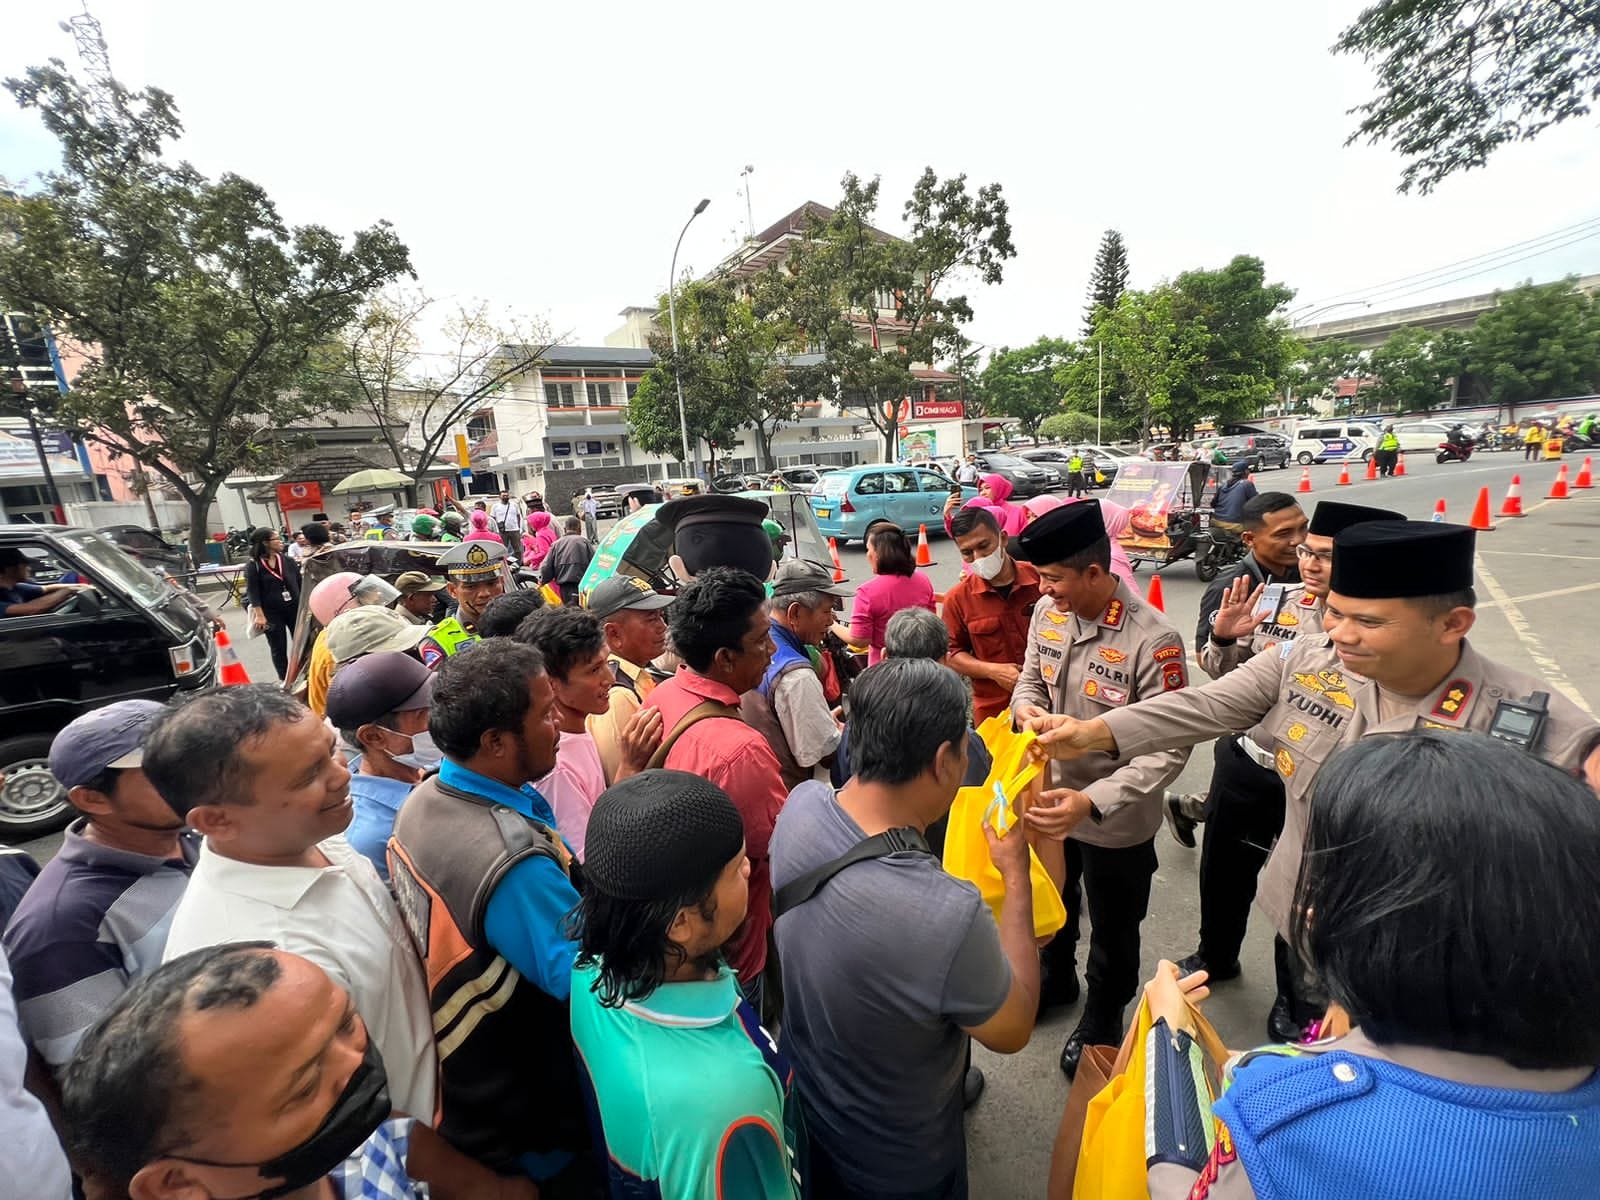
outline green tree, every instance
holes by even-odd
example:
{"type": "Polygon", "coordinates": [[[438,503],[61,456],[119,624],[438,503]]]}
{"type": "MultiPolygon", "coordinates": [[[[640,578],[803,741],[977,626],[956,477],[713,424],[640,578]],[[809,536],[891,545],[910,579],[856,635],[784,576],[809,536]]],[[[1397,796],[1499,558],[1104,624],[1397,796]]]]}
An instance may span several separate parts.
{"type": "Polygon", "coordinates": [[[1180,325],[1197,327],[1188,344],[1203,347],[1203,355],[1186,377],[1174,383],[1168,415],[1172,436],[1186,437],[1203,418],[1213,418],[1217,424],[1256,416],[1277,391],[1294,358],[1297,345],[1283,320],[1275,315],[1294,295],[1294,290],[1279,283],[1267,283],[1261,259],[1240,254],[1221,269],[1184,271],[1173,282],[1175,319],[1180,325]]]}
{"type": "Polygon", "coordinates": [[[1193,390],[1193,380],[1206,362],[1208,335],[1200,321],[1179,319],[1180,296],[1171,285],[1163,285],[1150,291],[1125,291],[1114,308],[1104,313],[1092,336],[1084,344],[1084,353],[1064,366],[1058,376],[1075,411],[1095,413],[1100,350],[1103,346],[1108,379],[1114,364],[1119,384],[1115,397],[1107,393],[1106,419],[1116,431],[1146,440],[1153,425],[1168,425],[1176,436],[1186,436],[1197,418],[1187,398],[1193,390]]]}
{"type": "Polygon", "coordinates": [[[1403,412],[1426,411],[1446,404],[1450,398],[1451,382],[1459,374],[1461,364],[1452,342],[1422,328],[1407,327],[1397,330],[1370,353],[1368,371],[1377,381],[1366,393],[1366,398],[1379,409],[1403,412]]]}
{"type": "Polygon", "coordinates": [[[1093,333],[1097,311],[1114,308],[1118,299],[1127,287],[1129,268],[1125,244],[1119,231],[1109,228],[1102,237],[1091,273],[1084,316],[1084,336],[1093,333]]]}
{"type": "Polygon", "coordinates": [[[1487,390],[1489,403],[1501,406],[1588,394],[1600,386],[1600,308],[1569,279],[1540,287],[1529,284],[1498,294],[1496,306],[1480,316],[1472,331],[1466,366],[1487,390]]]}
{"type": "Polygon", "coordinates": [[[1040,423],[1039,433],[1048,440],[1074,444],[1095,441],[1097,434],[1095,417],[1076,410],[1051,414],[1040,423]]]}
{"type": "Polygon", "coordinates": [[[1334,338],[1298,344],[1290,349],[1293,359],[1285,375],[1285,382],[1295,401],[1307,401],[1326,396],[1341,379],[1361,377],[1365,370],[1365,352],[1358,344],[1341,339],[1334,338]]]}
{"type": "Polygon", "coordinates": [[[1032,345],[1017,349],[1003,348],[991,357],[980,378],[984,409],[988,414],[1001,414],[1017,419],[1028,436],[1037,444],[1044,419],[1062,412],[1063,394],[1056,374],[1074,355],[1076,346],[1062,339],[1042,337],[1032,345]]]}
{"type": "Polygon", "coordinates": [[[930,167],[918,180],[903,210],[909,228],[907,239],[893,238],[872,226],[880,192],[877,178],[865,183],[853,174],[844,176],[841,202],[827,217],[815,216],[785,265],[792,278],[785,311],[806,342],[822,351],[827,364],[826,393],[843,411],[858,413],[872,424],[884,441],[885,457],[892,457],[900,402],[917,390],[912,364],[932,364],[963,352],[962,328],[973,318],[969,299],[954,289],[970,278],[992,285],[1002,280],[1004,260],[1014,256],[1007,206],[997,183],[969,192],[964,174],[941,182],[930,167]]]}
{"type": "Polygon", "coordinates": [[[0,305],[36,316],[81,345],[89,357],[59,411],[81,434],[159,474],[190,508],[190,549],[201,558],[209,507],[226,478],[240,469],[258,473],[281,463],[291,449],[275,432],[351,401],[334,368],[335,340],[369,294],[411,270],[408,251],[385,223],[357,233],[349,247],[320,225],[288,228],[261,187],[232,174],[210,181],[186,163],[166,163],[162,149],[183,130],[171,96],[153,87],[133,94],[118,84],[84,85],[56,60],[6,84],[23,109],[35,110],[60,143],[63,168],[42,177],[38,189],[22,196],[0,191],[0,305]]]}
{"type": "Polygon", "coordinates": [[[1366,8],[1333,46],[1334,53],[1356,54],[1375,67],[1378,95],[1351,111],[1362,118],[1349,141],[1390,142],[1407,158],[1399,190],[1428,192],[1450,174],[1484,165],[1492,152],[1505,144],[1530,140],[1552,125],[1587,115],[1600,95],[1600,5],[1585,0],[1380,0],[1366,8]]]}

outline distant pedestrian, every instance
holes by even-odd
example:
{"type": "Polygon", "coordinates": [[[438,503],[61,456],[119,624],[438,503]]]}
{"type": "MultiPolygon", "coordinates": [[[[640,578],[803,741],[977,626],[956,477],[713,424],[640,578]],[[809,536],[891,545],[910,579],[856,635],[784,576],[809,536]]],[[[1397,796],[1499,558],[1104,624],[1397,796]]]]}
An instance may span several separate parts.
{"type": "Polygon", "coordinates": [[[514,561],[520,561],[522,554],[522,532],[528,511],[522,501],[512,496],[508,489],[502,489],[496,501],[487,511],[493,525],[500,534],[514,561]]]}
{"type": "Polygon", "coordinates": [[[599,539],[597,522],[599,509],[599,505],[591,489],[586,489],[581,504],[582,515],[585,535],[591,543],[597,543],[599,539]]]}
{"type": "Polygon", "coordinates": [[[1524,453],[1524,461],[1537,460],[1541,455],[1546,434],[1538,421],[1530,422],[1523,435],[1524,453]]]}
{"type": "Polygon", "coordinates": [[[1087,491],[1087,486],[1085,478],[1085,457],[1082,451],[1074,449],[1071,453],[1068,462],[1068,493],[1070,497],[1080,497],[1085,495],[1087,491]]]}
{"type": "Polygon", "coordinates": [[[564,604],[577,605],[579,596],[579,585],[594,556],[594,542],[583,535],[579,517],[573,516],[564,519],[565,534],[550,547],[539,570],[541,582],[556,585],[564,604]]]}
{"type": "Polygon", "coordinates": [[[267,638],[274,670],[279,680],[283,680],[286,674],[288,641],[292,637],[299,604],[301,581],[299,567],[284,551],[284,539],[277,530],[264,527],[253,531],[250,537],[250,554],[243,570],[246,595],[254,628],[267,638]]]}
{"type": "Polygon", "coordinates": [[[956,469],[955,478],[957,482],[964,486],[976,486],[979,480],[980,472],[975,455],[969,453],[965,459],[956,469]]]}

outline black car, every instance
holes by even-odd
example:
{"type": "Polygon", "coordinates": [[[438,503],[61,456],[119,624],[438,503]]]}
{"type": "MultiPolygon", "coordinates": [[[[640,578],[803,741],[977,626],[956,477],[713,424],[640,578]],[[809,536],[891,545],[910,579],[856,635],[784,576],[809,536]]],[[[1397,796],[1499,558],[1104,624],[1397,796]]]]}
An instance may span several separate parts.
{"type": "Polygon", "coordinates": [[[157,532],[135,525],[112,525],[97,531],[113,542],[142,565],[161,574],[178,575],[190,570],[190,556],[185,548],[168,542],[157,532]]]}
{"type": "Polygon", "coordinates": [[[1036,464],[1010,454],[990,451],[975,454],[976,464],[982,474],[999,474],[1013,485],[1013,498],[1017,500],[1027,499],[1064,486],[1064,474],[1058,474],[1053,467],[1042,464],[1036,464]]]}
{"type": "Polygon", "coordinates": [[[0,804],[0,842],[16,842],[60,828],[72,815],[64,791],[48,770],[48,751],[56,733],[79,715],[115,701],[142,698],[163,702],[177,693],[211,688],[216,675],[216,653],[210,622],[185,594],[130,559],[116,544],[95,531],[55,525],[0,525],[0,547],[19,549],[31,562],[36,583],[83,582],[94,586],[51,612],[26,616],[0,616],[0,804]]]}
{"type": "Polygon", "coordinates": [[[1275,434],[1257,434],[1228,436],[1218,440],[1215,448],[1220,449],[1227,458],[1229,466],[1242,461],[1248,463],[1251,471],[1260,471],[1269,468],[1286,468],[1290,460],[1290,449],[1287,441],[1275,434]]]}

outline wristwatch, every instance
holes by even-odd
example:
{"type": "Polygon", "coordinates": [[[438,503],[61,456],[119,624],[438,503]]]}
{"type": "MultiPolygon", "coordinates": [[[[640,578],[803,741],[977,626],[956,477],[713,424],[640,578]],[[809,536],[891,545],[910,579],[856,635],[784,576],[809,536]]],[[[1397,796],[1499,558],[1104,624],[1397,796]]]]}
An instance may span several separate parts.
{"type": "Polygon", "coordinates": [[[1238,639],[1219,637],[1214,628],[1215,621],[1220,614],[1220,608],[1211,613],[1207,619],[1207,624],[1210,629],[1210,640],[1219,647],[1225,647],[1235,644],[1238,639]]]}

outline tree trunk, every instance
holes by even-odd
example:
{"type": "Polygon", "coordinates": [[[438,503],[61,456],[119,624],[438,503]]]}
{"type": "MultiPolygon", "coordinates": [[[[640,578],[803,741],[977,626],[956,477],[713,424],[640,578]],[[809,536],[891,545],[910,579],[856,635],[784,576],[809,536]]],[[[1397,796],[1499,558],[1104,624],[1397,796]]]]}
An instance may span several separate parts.
{"type": "Polygon", "coordinates": [[[757,437],[757,444],[759,464],[758,470],[769,472],[777,468],[771,445],[772,438],[775,436],[776,428],[770,434],[766,429],[764,422],[758,420],[755,430],[757,437]]]}
{"type": "Polygon", "coordinates": [[[216,494],[218,484],[210,484],[198,492],[186,488],[181,491],[188,503],[190,519],[188,546],[193,563],[196,568],[206,564],[205,547],[207,542],[206,527],[209,510],[216,494]]]}

